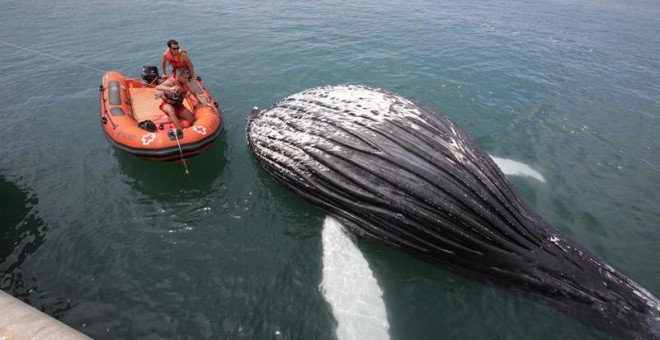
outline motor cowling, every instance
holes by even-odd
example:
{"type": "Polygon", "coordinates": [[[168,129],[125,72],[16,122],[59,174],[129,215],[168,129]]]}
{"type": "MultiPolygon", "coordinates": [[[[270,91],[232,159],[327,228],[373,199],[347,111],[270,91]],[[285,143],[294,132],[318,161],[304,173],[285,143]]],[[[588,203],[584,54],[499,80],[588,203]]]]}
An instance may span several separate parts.
{"type": "Polygon", "coordinates": [[[149,84],[158,84],[163,81],[162,80],[161,76],[159,74],[157,66],[143,66],[141,76],[142,80],[149,84]]]}

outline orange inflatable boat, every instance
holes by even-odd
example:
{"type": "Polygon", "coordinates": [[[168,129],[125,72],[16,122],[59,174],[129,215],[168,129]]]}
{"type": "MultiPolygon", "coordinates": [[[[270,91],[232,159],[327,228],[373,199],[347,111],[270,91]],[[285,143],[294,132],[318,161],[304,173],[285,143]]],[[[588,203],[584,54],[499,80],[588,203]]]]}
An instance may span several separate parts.
{"type": "Polygon", "coordinates": [[[110,71],[104,74],[100,88],[100,120],[105,133],[113,145],[121,150],[147,160],[173,161],[186,159],[203,152],[215,142],[222,129],[222,117],[217,103],[205,87],[200,78],[190,81],[190,85],[203,103],[198,103],[194,97],[190,96],[184,100],[184,104],[194,115],[195,121],[189,126],[179,130],[170,123],[157,126],[153,123],[166,115],[159,107],[162,101],[155,87],[160,80],[155,67],[149,67],[153,77],[147,78],[143,72],[143,80],[128,78],[116,71],[110,71]]]}

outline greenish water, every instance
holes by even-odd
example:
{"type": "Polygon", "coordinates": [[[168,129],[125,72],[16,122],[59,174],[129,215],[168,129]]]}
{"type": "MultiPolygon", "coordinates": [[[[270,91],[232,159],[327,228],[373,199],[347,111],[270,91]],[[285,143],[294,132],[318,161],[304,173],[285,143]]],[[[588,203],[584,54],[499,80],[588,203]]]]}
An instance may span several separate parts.
{"type": "MultiPolygon", "coordinates": [[[[655,294],[660,295],[660,113],[660,4],[655,1],[453,1],[271,1],[137,1],[133,2],[6,0],[0,13],[0,144],[0,288],[94,338],[334,339],[337,322],[320,291],[323,213],[289,193],[260,170],[246,148],[243,123],[252,106],[268,107],[281,97],[322,84],[357,83],[392,90],[446,115],[465,129],[489,154],[525,163],[545,176],[545,183],[521,177],[510,178],[523,199],[553,225],[655,294]],[[95,68],[138,76],[143,64],[159,65],[166,39],[175,38],[189,51],[197,71],[220,103],[226,124],[217,145],[188,163],[191,173],[187,177],[180,165],[140,161],[110,147],[98,122],[98,86],[103,73],[3,43],[11,43],[95,68]]],[[[382,289],[392,339],[593,339],[607,336],[528,299],[464,279],[377,243],[358,243],[382,289]]]]}

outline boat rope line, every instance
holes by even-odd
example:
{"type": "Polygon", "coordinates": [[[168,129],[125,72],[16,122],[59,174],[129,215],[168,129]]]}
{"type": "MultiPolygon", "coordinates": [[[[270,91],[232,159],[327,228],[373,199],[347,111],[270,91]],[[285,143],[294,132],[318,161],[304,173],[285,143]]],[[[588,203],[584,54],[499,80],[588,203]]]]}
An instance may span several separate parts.
{"type": "Polygon", "coordinates": [[[78,62],[59,57],[48,53],[43,52],[27,47],[22,46],[15,44],[2,40],[0,40],[0,43],[19,49],[27,51],[58,60],[79,66],[85,68],[101,72],[102,73],[106,73],[107,71],[97,68],[78,62]]]}
{"type": "Polygon", "coordinates": [[[185,170],[185,174],[188,175],[189,173],[189,171],[185,160],[183,156],[182,149],[179,141],[178,134],[178,129],[175,129],[174,131],[174,135],[176,139],[178,147],[180,154],[182,164],[183,163],[185,170]]]}

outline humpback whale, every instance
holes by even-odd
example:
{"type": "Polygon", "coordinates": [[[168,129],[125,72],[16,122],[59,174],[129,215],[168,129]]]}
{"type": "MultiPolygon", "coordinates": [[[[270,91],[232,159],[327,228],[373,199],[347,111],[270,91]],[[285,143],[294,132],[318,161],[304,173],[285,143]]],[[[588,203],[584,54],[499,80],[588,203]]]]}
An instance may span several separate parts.
{"type": "Polygon", "coordinates": [[[632,338],[660,338],[660,301],[651,293],[566,236],[546,222],[517,196],[511,185],[493,160],[456,125],[444,116],[389,91],[357,85],[339,85],[312,88],[282,99],[266,110],[255,109],[246,119],[246,137],[249,148],[257,161],[275,180],[337,219],[357,236],[371,238],[472,278],[524,293],[586,323],[632,338]]]}

